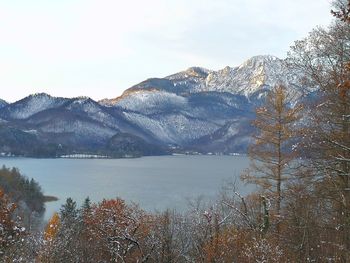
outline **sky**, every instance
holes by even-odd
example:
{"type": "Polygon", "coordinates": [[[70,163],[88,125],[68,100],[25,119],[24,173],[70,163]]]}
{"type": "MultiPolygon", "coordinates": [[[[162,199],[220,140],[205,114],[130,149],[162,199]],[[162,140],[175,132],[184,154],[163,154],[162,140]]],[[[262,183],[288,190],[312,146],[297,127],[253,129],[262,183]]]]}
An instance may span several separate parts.
{"type": "Polygon", "coordinates": [[[0,0],[0,98],[12,102],[34,93],[44,92],[54,96],[71,97],[88,96],[96,100],[118,97],[126,89],[148,78],[155,77],[163,77],[186,69],[192,66],[199,66],[215,70],[230,66],[237,66],[247,59],[255,55],[271,54],[283,59],[294,41],[305,37],[316,26],[328,26],[332,19],[329,0],[97,0],[0,0]]]}

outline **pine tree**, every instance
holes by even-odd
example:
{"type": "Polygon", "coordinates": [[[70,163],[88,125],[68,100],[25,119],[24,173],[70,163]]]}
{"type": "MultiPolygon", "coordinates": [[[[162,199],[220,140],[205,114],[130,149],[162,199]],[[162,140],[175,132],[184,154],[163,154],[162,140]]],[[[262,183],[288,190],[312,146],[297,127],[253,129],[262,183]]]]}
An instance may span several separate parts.
{"type": "Polygon", "coordinates": [[[46,243],[47,247],[47,252],[44,256],[45,260],[42,260],[42,262],[80,262],[79,258],[79,254],[76,249],[77,239],[79,238],[79,234],[78,230],[79,224],[78,211],[76,203],[72,198],[67,198],[66,203],[61,207],[60,212],[60,216],[55,219],[55,217],[53,218],[54,220],[59,219],[59,227],[51,229],[50,228],[47,230],[55,230],[55,238],[52,239],[51,242],[46,243]]]}
{"type": "Polygon", "coordinates": [[[91,201],[89,197],[88,197],[86,198],[85,198],[84,202],[81,208],[82,213],[85,214],[83,213],[88,213],[91,209],[91,201]]]}
{"type": "Polygon", "coordinates": [[[73,221],[77,218],[78,214],[77,206],[75,200],[74,202],[72,198],[67,198],[66,203],[63,205],[62,206],[60,212],[62,221],[73,221]]]}

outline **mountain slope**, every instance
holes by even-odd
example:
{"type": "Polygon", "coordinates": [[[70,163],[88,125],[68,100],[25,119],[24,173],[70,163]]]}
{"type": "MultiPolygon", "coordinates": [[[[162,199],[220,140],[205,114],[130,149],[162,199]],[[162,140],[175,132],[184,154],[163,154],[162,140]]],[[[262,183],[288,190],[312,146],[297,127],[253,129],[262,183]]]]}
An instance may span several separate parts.
{"type": "Polygon", "coordinates": [[[5,100],[0,99],[0,108],[2,108],[8,104],[5,100]]]}
{"type": "Polygon", "coordinates": [[[162,78],[150,78],[126,90],[122,96],[97,102],[87,97],[69,98],[56,98],[46,94],[31,95],[19,101],[0,108],[1,123],[7,130],[3,133],[11,139],[11,132],[18,134],[22,138],[34,141],[39,145],[50,145],[52,154],[83,152],[96,153],[114,156],[133,156],[163,154],[170,151],[181,152],[218,152],[222,153],[245,152],[253,129],[250,124],[254,117],[254,109],[261,104],[272,86],[283,83],[293,98],[292,103],[310,99],[302,91],[301,82],[302,76],[290,71],[284,61],[272,56],[257,56],[249,59],[237,67],[229,67],[216,71],[196,67],[162,78]]]}
{"type": "Polygon", "coordinates": [[[203,152],[210,151],[228,152],[235,151],[245,151],[247,146],[247,139],[252,131],[249,124],[254,117],[254,108],[261,105],[270,88],[278,84],[285,84],[295,103],[303,98],[304,94],[300,85],[301,76],[290,71],[284,61],[272,56],[257,56],[249,59],[237,67],[226,67],[218,72],[198,67],[193,67],[181,72],[162,78],[153,78],[142,82],[125,91],[122,96],[115,99],[101,101],[102,104],[119,109],[129,121],[142,129],[147,131],[163,143],[186,149],[195,149],[203,152]]]}
{"type": "MultiPolygon", "coordinates": [[[[128,122],[117,109],[106,107],[87,97],[70,98],[55,98],[45,94],[31,95],[17,102],[8,105],[0,110],[0,115],[3,119],[2,123],[3,127],[7,129],[0,146],[3,151],[15,153],[30,156],[42,156],[43,150],[36,150],[41,145],[46,145],[50,150],[49,156],[54,156],[68,154],[77,152],[94,153],[118,157],[122,156],[120,150],[110,147],[109,141],[112,137],[122,133],[131,133],[129,141],[135,141],[142,142],[135,152],[135,155],[146,155],[150,153],[149,149],[145,147],[151,144],[150,142],[156,140],[149,135],[128,122]],[[17,138],[18,133],[22,139],[23,151],[18,151],[19,145],[10,138],[17,138]],[[33,148],[33,143],[38,146],[33,148]]],[[[165,151],[158,146],[153,146],[153,153],[161,154],[165,151]]],[[[129,150],[134,148],[129,148],[128,156],[132,156],[132,152],[129,150]]]]}
{"type": "Polygon", "coordinates": [[[27,97],[23,99],[11,104],[7,104],[6,106],[2,108],[0,113],[0,117],[4,119],[24,119],[36,113],[50,108],[54,108],[59,106],[68,100],[67,99],[61,98],[56,98],[44,93],[37,93],[39,94],[34,94],[27,97]]]}

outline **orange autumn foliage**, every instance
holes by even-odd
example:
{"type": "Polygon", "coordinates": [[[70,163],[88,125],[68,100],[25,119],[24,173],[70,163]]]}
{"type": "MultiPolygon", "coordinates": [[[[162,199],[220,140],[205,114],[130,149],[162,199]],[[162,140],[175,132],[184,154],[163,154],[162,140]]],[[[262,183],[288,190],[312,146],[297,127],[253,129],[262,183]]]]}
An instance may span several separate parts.
{"type": "Polygon", "coordinates": [[[60,218],[58,214],[59,213],[54,213],[52,217],[50,219],[45,229],[44,235],[44,239],[47,241],[52,241],[56,235],[59,229],[60,225],[60,218]]]}

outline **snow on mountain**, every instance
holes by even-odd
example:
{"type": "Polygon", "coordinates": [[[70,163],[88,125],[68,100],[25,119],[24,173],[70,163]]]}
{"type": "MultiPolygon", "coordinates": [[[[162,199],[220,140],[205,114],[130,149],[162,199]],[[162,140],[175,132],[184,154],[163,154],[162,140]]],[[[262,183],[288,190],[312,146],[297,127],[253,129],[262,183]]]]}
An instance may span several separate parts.
{"type": "Polygon", "coordinates": [[[222,92],[249,97],[258,91],[267,87],[271,87],[279,83],[284,83],[295,87],[295,83],[298,76],[291,74],[284,61],[275,57],[266,55],[253,57],[249,59],[237,67],[226,67],[222,70],[214,71],[198,67],[193,67],[181,72],[163,78],[152,78],[144,81],[126,90],[121,97],[109,100],[107,99],[101,101],[101,105],[116,106],[133,110],[150,109],[156,106],[159,107],[161,102],[168,105],[181,101],[184,102],[186,97],[192,94],[206,92],[222,92]]]}
{"type": "Polygon", "coordinates": [[[141,139],[147,145],[156,145],[161,147],[178,146],[185,150],[194,150],[204,152],[244,152],[247,148],[252,128],[250,124],[254,116],[254,109],[263,102],[265,96],[271,87],[280,83],[286,85],[295,102],[304,99],[300,83],[303,76],[289,70],[284,60],[271,56],[255,56],[236,67],[229,67],[216,71],[198,67],[193,67],[178,73],[162,78],[150,78],[126,90],[122,96],[111,100],[107,99],[97,102],[87,97],[67,98],[56,98],[43,93],[31,95],[19,101],[2,107],[0,102],[0,120],[24,131],[35,130],[37,135],[45,142],[54,142],[60,144],[64,144],[73,149],[77,146],[89,147],[91,145],[107,145],[110,138],[123,134],[120,138],[132,138],[133,142],[127,147],[141,139]]]}
{"type": "Polygon", "coordinates": [[[166,106],[166,110],[173,108],[177,108],[186,107],[188,102],[187,98],[169,92],[159,91],[157,92],[145,90],[145,91],[140,90],[132,93],[128,96],[118,102],[117,105],[124,110],[134,111],[141,112],[146,115],[151,114],[158,112],[164,111],[166,106]]]}
{"type": "Polygon", "coordinates": [[[205,90],[205,81],[208,76],[212,71],[204,68],[198,67],[192,67],[186,70],[169,76],[164,78],[172,81],[174,86],[173,91],[177,91],[183,93],[192,93],[199,92],[205,90]]]}
{"type": "Polygon", "coordinates": [[[214,132],[208,135],[202,137],[192,142],[193,143],[187,147],[190,149],[199,151],[214,152],[222,152],[226,153],[241,152],[246,152],[247,146],[251,140],[251,134],[253,130],[250,124],[251,120],[252,119],[240,116],[240,117],[233,118],[214,132]]]}
{"type": "Polygon", "coordinates": [[[6,105],[1,112],[1,116],[5,118],[16,119],[26,119],[34,114],[47,109],[52,108],[58,107],[64,104],[68,99],[60,98],[53,97],[47,94],[43,93],[37,93],[39,94],[34,94],[27,97],[14,103],[6,105]]]}
{"type": "Polygon", "coordinates": [[[7,105],[8,103],[4,100],[0,99],[0,108],[1,108],[7,105]]]}
{"type": "Polygon", "coordinates": [[[107,107],[89,98],[82,97],[80,98],[72,98],[69,102],[64,104],[62,108],[73,114],[83,117],[88,121],[93,121],[99,123],[99,125],[105,129],[113,130],[114,132],[118,132],[129,133],[139,137],[143,139],[148,142],[153,140],[155,138],[149,138],[149,135],[144,133],[144,131],[138,127],[135,127],[135,123],[130,123],[123,114],[122,110],[118,108],[111,107],[107,107]]]}
{"type": "Polygon", "coordinates": [[[238,115],[244,116],[248,114],[247,100],[244,96],[221,92],[205,92],[189,94],[188,96],[181,96],[170,92],[150,90],[138,90],[125,95],[116,103],[115,107],[123,111],[126,119],[131,123],[150,134],[160,142],[168,144],[185,145],[204,136],[208,135],[219,129],[235,116],[238,115]]]}
{"type": "Polygon", "coordinates": [[[114,123],[115,120],[116,119],[103,109],[101,105],[90,98],[88,97],[77,97],[79,98],[74,98],[64,105],[64,108],[74,112],[79,113],[86,115],[92,119],[99,122],[103,123],[106,125],[110,125],[114,123]]]}
{"type": "Polygon", "coordinates": [[[174,86],[186,86],[185,93],[193,93],[213,91],[222,92],[227,92],[238,95],[242,95],[249,97],[265,88],[270,88],[278,84],[284,84],[291,89],[298,91],[297,87],[301,76],[292,72],[287,66],[285,61],[276,57],[268,55],[263,55],[250,58],[237,67],[230,67],[228,66],[223,69],[217,71],[213,71],[200,68],[190,68],[189,70],[175,74],[165,78],[172,81],[174,86]]]}
{"type": "Polygon", "coordinates": [[[283,61],[275,57],[269,56],[257,56],[249,59],[239,66],[234,68],[226,67],[223,69],[215,72],[211,72],[206,79],[206,90],[224,91],[247,96],[247,97],[255,92],[264,85],[268,85],[271,86],[282,80],[286,74],[286,68],[283,61]]]}
{"type": "Polygon", "coordinates": [[[177,81],[188,78],[194,78],[198,80],[205,79],[212,71],[208,69],[200,67],[191,67],[186,70],[166,77],[166,79],[175,80],[177,81]]]}
{"type": "Polygon", "coordinates": [[[187,116],[179,113],[161,114],[154,116],[146,116],[138,113],[126,112],[124,114],[129,121],[135,124],[144,129],[150,133],[162,143],[171,144],[184,145],[189,142],[211,133],[219,128],[219,126],[206,120],[194,119],[187,116]]]}
{"type": "Polygon", "coordinates": [[[122,110],[126,119],[141,129],[146,131],[163,143],[185,146],[191,144],[208,145],[205,141],[214,141],[210,148],[218,150],[222,147],[232,150],[225,142],[229,142],[233,145],[237,145],[243,149],[249,135],[250,121],[254,116],[254,108],[262,102],[269,89],[278,84],[285,84],[294,101],[299,100],[303,94],[299,85],[302,76],[289,71],[285,61],[273,56],[265,55],[252,57],[237,67],[226,67],[221,70],[215,71],[197,67],[193,67],[181,72],[162,78],[151,78],[136,85],[125,91],[122,96],[112,100],[104,100],[102,104],[122,110]],[[238,120],[232,124],[233,119],[238,120]]]}
{"type": "Polygon", "coordinates": [[[54,122],[50,122],[46,123],[40,127],[41,132],[60,134],[68,133],[73,133],[75,137],[85,138],[91,140],[91,143],[95,143],[103,139],[108,139],[115,135],[117,131],[110,128],[104,126],[97,122],[88,122],[84,120],[77,118],[73,119],[61,118],[56,118],[54,122]]]}
{"type": "Polygon", "coordinates": [[[272,87],[278,84],[285,84],[296,100],[303,95],[300,86],[302,75],[293,72],[288,68],[285,61],[276,57],[268,55],[263,55],[250,58],[240,65],[236,67],[230,67],[228,66],[223,69],[216,71],[206,69],[198,67],[193,67],[181,72],[162,78],[154,78],[146,80],[126,90],[121,97],[115,99],[102,101],[103,104],[111,106],[124,104],[123,100],[128,100],[131,105],[131,99],[127,97],[131,95],[134,100],[142,100],[141,96],[147,96],[142,91],[164,92],[173,93],[180,96],[187,96],[190,94],[205,92],[224,92],[244,96],[248,98],[258,99],[262,96],[272,87]]]}
{"type": "Polygon", "coordinates": [[[239,66],[234,68],[226,67],[221,70],[211,72],[206,79],[205,90],[208,91],[223,91],[242,95],[249,97],[259,92],[265,88],[269,89],[274,86],[280,84],[284,84],[287,88],[293,97],[299,98],[302,94],[299,85],[301,76],[292,72],[287,66],[285,61],[273,56],[266,55],[264,56],[256,56],[249,59],[239,66]]]}

